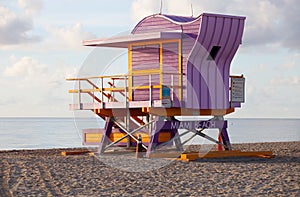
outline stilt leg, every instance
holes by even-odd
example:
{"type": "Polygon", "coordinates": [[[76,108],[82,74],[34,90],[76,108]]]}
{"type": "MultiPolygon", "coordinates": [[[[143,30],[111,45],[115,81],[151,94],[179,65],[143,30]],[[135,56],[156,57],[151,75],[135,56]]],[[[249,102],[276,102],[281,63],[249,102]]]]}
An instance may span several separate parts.
{"type": "MultiPolygon", "coordinates": [[[[160,128],[157,128],[156,124],[154,124],[154,129],[153,127],[151,132],[149,145],[146,153],[146,157],[149,157],[151,152],[153,151],[158,143],[158,139],[160,130],[160,128]]],[[[156,116],[155,118],[155,122],[161,120],[162,120],[165,118],[163,117],[156,116]]]]}
{"type": "Polygon", "coordinates": [[[178,137],[179,135],[177,128],[174,132],[175,132],[174,139],[175,137],[174,141],[176,148],[178,151],[183,151],[183,146],[181,142],[180,137],[178,137]]]}
{"type": "MultiPolygon", "coordinates": [[[[171,141],[174,137],[175,139],[174,138],[174,143],[175,145],[177,150],[179,151],[183,151],[183,147],[180,139],[178,136],[179,136],[178,129],[173,129],[171,132],[171,141]]],[[[178,121],[173,115],[171,118],[172,121],[178,121]]]]}
{"type": "Polygon", "coordinates": [[[112,120],[110,120],[112,119],[108,117],[106,118],[105,129],[105,133],[103,133],[102,138],[99,145],[98,152],[100,154],[104,152],[105,148],[105,147],[107,144],[109,140],[109,137],[112,131],[113,124],[114,124],[112,120]]]}
{"type": "MultiPolygon", "coordinates": [[[[221,130],[219,130],[218,138],[218,142],[221,143],[223,143],[222,139],[221,130]]],[[[217,144],[217,150],[219,151],[223,151],[224,150],[222,145],[221,144],[217,144]]]]}
{"type": "Polygon", "coordinates": [[[221,134],[222,140],[225,146],[225,150],[231,150],[231,146],[227,131],[226,127],[224,127],[223,129],[222,127],[221,134]]]}

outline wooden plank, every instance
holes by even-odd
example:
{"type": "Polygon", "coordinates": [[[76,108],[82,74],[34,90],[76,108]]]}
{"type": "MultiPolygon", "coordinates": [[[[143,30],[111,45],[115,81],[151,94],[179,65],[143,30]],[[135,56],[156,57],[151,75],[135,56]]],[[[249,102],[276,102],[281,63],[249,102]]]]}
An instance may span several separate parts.
{"type": "Polygon", "coordinates": [[[88,153],[90,153],[90,151],[88,150],[84,151],[86,150],[81,150],[83,151],[62,151],[61,154],[62,156],[73,155],[80,155],[88,153]]]}
{"type": "Polygon", "coordinates": [[[202,153],[187,153],[181,154],[181,160],[186,161],[191,161],[195,160],[199,158],[215,158],[234,157],[259,157],[270,158],[274,157],[272,151],[244,151],[246,152],[238,151],[211,151],[211,152],[200,154],[202,153]]]}
{"type": "MultiPolygon", "coordinates": [[[[125,116],[127,113],[127,109],[125,108],[121,109],[97,109],[96,112],[98,115],[102,115],[108,117],[118,116],[122,117],[120,116],[125,116]]],[[[130,110],[130,115],[133,116],[145,116],[148,114],[144,112],[142,112],[142,108],[132,108],[128,110],[130,110]]]]}

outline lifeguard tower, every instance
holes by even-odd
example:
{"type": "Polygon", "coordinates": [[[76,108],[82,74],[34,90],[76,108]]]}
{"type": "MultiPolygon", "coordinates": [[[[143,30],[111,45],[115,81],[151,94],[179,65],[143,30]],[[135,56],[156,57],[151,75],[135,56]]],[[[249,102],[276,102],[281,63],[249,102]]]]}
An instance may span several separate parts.
{"type": "Polygon", "coordinates": [[[162,146],[168,144],[180,151],[186,142],[182,142],[180,137],[192,132],[192,137],[198,135],[216,143],[219,150],[231,150],[230,142],[227,131],[227,123],[224,116],[235,111],[235,108],[239,108],[244,101],[244,88],[245,80],[243,76],[230,76],[230,70],[231,62],[242,40],[245,17],[205,13],[197,17],[186,17],[170,15],[156,14],[144,18],[135,26],[130,35],[110,38],[89,40],[82,41],[84,46],[126,48],[128,52],[128,73],[123,75],[104,76],[67,79],[77,81],[77,88],[68,92],[78,94],[78,102],[70,105],[71,110],[91,110],[106,122],[105,128],[87,129],[82,130],[83,145],[99,145],[98,153],[103,153],[112,146],[136,146],[140,136],[148,157],[162,146]],[[214,139],[203,133],[203,129],[219,129],[219,139],[214,139]],[[187,120],[181,121],[176,117],[189,116],[211,116],[206,120],[187,120]],[[82,102],[82,93],[91,96],[91,102],[82,102]],[[83,83],[87,84],[91,88],[82,88],[83,83]],[[179,135],[179,129],[186,130],[179,135]]]}

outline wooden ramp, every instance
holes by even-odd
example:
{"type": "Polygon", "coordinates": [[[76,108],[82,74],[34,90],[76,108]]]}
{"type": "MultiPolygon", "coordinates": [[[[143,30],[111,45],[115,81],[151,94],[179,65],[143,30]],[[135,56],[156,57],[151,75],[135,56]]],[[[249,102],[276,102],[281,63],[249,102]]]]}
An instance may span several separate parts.
{"type": "Polygon", "coordinates": [[[227,151],[210,151],[206,153],[197,152],[185,153],[174,152],[170,153],[152,153],[149,158],[178,158],[183,161],[193,161],[197,159],[217,158],[236,157],[251,157],[268,158],[272,158],[276,157],[273,155],[272,151],[246,151],[234,150],[231,150],[227,151]]]}

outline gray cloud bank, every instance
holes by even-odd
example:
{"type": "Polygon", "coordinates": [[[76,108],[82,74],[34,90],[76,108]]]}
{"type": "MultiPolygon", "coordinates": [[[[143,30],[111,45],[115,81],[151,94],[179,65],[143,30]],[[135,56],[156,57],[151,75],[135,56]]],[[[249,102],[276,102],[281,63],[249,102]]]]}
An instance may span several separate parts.
{"type": "MultiPolygon", "coordinates": [[[[194,15],[200,14],[204,12],[209,12],[225,14],[240,15],[247,17],[246,21],[245,34],[243,41],[244,43],[243,47],[248,46],[248,47],[263,46],[269,45],[267,46],[283,47],[292,50],[300,50],[300,19],[299,14],[300,0],[252,0],[248,1],[244,0],[195,0],[163,0],[163,13],[183,15],[191,15],[191,4],[193,5],[194,15]]],[[[134,0],[132,4],[132,16],[133,20],[137,21],[151,13],[159,13],[159,6],[157,1],[147,0],[134,0]]]]}
{"type": "MultiPolygon", "coordinates": [[[[27,8],[22,11],[25,13],[19,13],[17,14],[7,8],[0,3],[0,45],[10,45],[23,44],[37,42],[41,40],[39,36],[38,35],[34,35],[30,32],[34,29],[33,22],[33,15],[34,17],[33,11],[29,11],[27,8]]],[[[25,1],[20,1],[19,4],[20,2],[23,8],[25,5],[25,1]]]]}

